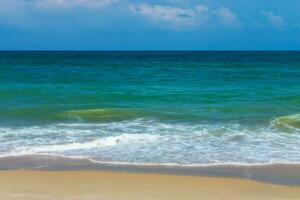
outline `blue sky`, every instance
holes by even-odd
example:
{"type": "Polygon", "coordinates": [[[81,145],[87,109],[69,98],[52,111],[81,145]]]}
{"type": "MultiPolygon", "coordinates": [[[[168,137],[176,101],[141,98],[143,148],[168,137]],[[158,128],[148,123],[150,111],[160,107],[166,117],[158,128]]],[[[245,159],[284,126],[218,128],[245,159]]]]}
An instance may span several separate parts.
{"type": "Polygon", "coordinates": [[[279,0],[165,0],[52,0],[0,0],[0,50],[7,50],[240,50],[286,50],[300,49],[300,0],[294,0],[283,1],[279,0]]]}

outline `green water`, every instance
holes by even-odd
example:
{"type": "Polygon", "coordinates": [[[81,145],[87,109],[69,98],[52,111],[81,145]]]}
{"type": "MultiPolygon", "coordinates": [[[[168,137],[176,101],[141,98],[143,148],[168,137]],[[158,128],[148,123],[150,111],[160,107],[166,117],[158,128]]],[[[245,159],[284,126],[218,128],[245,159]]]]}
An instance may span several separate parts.
{"type": "Polygon", "coordinates": [[[299,120],[300,106],[300,52],[0,52],[0,153],[4,155],[15,153],[52,153],[66,155],[78,155],[99,157],[114,161],[163,163],[167,162],[184,163],[243,162],[300,161],[299,120]],[[275,119],[293,114],[293,117],[283,118],[275,119]],[[259,153],[263,155],[255,158],[255,153],[259,153]],[[235,150],[240,150],[241,155],[236,154],[235,150]],[[286,155],[293,153],[291,157],[286,155]]]}

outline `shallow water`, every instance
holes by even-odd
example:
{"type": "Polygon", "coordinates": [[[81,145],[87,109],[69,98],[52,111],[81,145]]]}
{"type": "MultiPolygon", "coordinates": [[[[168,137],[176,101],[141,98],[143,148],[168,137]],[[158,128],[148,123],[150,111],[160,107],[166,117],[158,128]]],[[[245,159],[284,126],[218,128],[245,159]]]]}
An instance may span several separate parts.
{"type": "Polygon", "coordinates": [[[181,164],[215,164],[238,163],[242,164],[291,163],[300,162],[300,140],[299,119],[296,114],[300,113],[300,52],[25,52],[0,52],[0,156],[36,154],[45,154],[92,158],[96,160],[114,162],[164,164],[170,163],[181,164]]]}

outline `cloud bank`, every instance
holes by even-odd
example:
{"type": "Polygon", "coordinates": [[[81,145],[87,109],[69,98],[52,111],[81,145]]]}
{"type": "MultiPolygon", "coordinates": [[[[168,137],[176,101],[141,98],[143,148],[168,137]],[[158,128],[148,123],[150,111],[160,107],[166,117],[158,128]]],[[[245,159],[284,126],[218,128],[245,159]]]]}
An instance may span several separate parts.
{"type": "Polygon", "coordinates": [[[201,23],[199,22],[204,19],[206,14],[208,13],[208,7],[201,5],[196,6],[194,9],[190,8],[184,8],[172,6],[154,5],[148,4],[136,5],[130,4],[132,5],[129,5],[130,10],[134,13],[147,17],[156,21],[164,21],[169,22],[175,24],[179,24],[188,23],[192,24],[195,22],[201,23]]]}
{"type": "MultiPolygon", "coordinates": [[[[223,28],[225,27],[238,30],[247,26],[251,26],[255,28],[268,28],[268,26],[263,26],[263,20],[253,17],[252,21],[242,21],[239,16],[229,7],[208,4],[187,4],[177,1],[161,1],[165,4],[154,3],[146,0],[145,3],[140,4],[135,0],[50,0],[0,0],[0,24],[12,24],[19,25],[26,24],[25,20],[27,16],[30,16],[30,20],[34,20],[35,17],[39,17],[36,13],[43,13],[40,18],[35,20],[42,21],[43,19],[47,21],[51,15],[55,18],[57,13],[71,18],[80,15],[79,10],[83,9],[88,11],[88,13],[92,13],[89,19],[93,19],[93,15],[95,15],[95,20],[90,21],[86,20],[87,24],[97,23],[96,18],[101,15],[105,8],[110,7],[115,9],[114,5],[121,5],[118,10],[111,10],[105,13],[114,18],[121,18],[129,16],[133,16],[133,20],[137,21],[143,18],[161,27],[173,27],[185,29],[183,27],[206,27],[223,28]],[[53,11],[57,11],[55,16],[53,11]],[[67,9],[69,11],[64,13],[67,9]],[[48,18],[45,17],[46,14],[48,18]]],[[[267,11],[263,10],[261,13],[269,23],[271,26],[279,28],[287,27],[287,24],[282,16],[276,14],[272,11],[267,11]]],[[[100,19],[105,20],[109,22],[112,19],[109,17],[100,19]]],[[[64,19],[62,17],[62,25],[64,19]]]]}

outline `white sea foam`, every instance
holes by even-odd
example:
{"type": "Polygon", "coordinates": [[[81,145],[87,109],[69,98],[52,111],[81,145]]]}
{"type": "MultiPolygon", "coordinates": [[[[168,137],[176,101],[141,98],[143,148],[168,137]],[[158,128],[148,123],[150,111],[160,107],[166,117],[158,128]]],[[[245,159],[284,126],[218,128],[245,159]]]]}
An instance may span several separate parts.
{"type": "Polygon", "coordinates": [[[27,150],[28,153],[34,153],[39,152],[37,153],[48,152],[60,152],[74,150],[86,150],[96,148],[102,148],[116,145],[129,144],[146,143],[155,141],[160,137],[155,135],[139,134],[123,134],[123,135],[107,137],[102,138],[93,140],[91,141],[87,141],[79,143],[80,142],[73,143],[69,143],[53,145],[44,145],[33,147],[27,150]]]}
{"type": "Polygon", "coordinates": [[[212,124],[170,123],[151,120],[140,119],[106,123],[63,123],[48,125],[14,128],[0,127],[0,156],[7,155],[42,154],[51,154],[65,156],[75,156],[108,160],[113,162],[128,163],[173,163],[183,165],[229,163],[243,163],[247,164],[256,163],[283,162],[300,162],[300,136],[299,131],[284,132],[277,128],[269,125],[253,126],[248,126],[233,123],[229,124],[212,124]]]}

